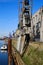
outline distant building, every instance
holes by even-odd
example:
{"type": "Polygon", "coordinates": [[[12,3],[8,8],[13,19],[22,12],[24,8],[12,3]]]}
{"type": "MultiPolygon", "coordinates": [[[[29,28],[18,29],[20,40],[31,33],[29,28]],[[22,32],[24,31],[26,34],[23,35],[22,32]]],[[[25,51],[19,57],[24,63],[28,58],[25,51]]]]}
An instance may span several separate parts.
{"type": "Polygon", "coordinates": [[[43,7],[42,7],[33,15],[32,15],[31,28],[32,33],[33,37],[33,39],[39,41],[43,42],[43,7]]]}

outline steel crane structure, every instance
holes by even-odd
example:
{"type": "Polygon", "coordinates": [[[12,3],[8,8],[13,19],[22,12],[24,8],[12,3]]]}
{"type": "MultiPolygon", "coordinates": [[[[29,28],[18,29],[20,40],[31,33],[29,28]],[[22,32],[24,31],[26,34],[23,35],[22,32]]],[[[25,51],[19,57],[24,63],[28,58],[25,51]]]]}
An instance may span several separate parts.
{"type": "Polygon", "coordinates": [[[18,7],[19,7],[18,12],[19,13],[19,24],[18,24],[18,28],[21,31],[19,32],[19,37],[18,37],[18,45],[17,45],[17,49],[19,52],[21,52],[22,55],[23,50],[28,44],[30,39],[30,35],[32,34],[30,33],[30,28],[31,28],[31,18],[32,18],[32,0],[18,0],[19,2],[18,2],[18,7]],[[24,38],[22,39],[22,38],[24,38]],[[24,39],[24,40],[23,39],[24,39]],[[23,41],[22,41],[23,40],[23,41]]]}

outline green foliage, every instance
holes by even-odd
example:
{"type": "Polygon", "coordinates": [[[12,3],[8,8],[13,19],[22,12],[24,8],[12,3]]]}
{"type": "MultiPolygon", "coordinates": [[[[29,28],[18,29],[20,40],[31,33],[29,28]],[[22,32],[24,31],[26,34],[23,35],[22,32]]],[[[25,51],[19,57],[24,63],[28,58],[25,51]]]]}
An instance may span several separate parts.
{"type": "Polygon", "coordinates": [[[27,65],[43,65],[43,51],[39,51],[37,47],[36,49],[31,46],[29,46],[29,50],[27,54],[24,54],[23,59],[23,60],[26,64],[27,65]]]}

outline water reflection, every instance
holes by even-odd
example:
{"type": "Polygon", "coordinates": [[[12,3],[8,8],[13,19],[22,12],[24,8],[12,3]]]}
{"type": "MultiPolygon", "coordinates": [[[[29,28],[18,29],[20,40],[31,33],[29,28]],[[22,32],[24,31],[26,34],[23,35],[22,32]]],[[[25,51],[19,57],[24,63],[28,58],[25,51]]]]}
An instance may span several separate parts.
{"type": "MultiPolygon", "coordinates": [[[[8,65],[8,48],[7,50],[3,49],[1,49],[2,46],[3,48],[4,43],[6,45],[4,41],[0,41],[0,61],[0,65],[8,65]]],[[[13,57],[12,60],[11,65],[15,65],[13,57]]]]}
{"type": "Polygon", "coordinates": [[[0,65],[8,65],[8,53],[4,51],[5,52],[1,51],[0,54],[0,65]]]}
{"type": "MultiPolygon", "coordinates": [[[[8,65],[8,55],[7,50],[0,50],[0,65],[8,65]]],[[[5,42],[4,41],[0,41],[0,49],[2,47],[5,42]]]]}
{"type": "Polygon", "coordinates": [[[0,50],[0,52],[4,53],[8,53],[7,52],[6,50],[0,50]]]}

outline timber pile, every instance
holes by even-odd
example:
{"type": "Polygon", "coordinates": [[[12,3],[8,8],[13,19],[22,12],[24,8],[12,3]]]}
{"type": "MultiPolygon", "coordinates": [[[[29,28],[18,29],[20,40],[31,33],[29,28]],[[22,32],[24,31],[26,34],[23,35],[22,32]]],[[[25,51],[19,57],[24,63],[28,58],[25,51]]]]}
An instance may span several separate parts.
{"type": "Polygon", "coordinates": [[[14,59],[15,65],[25,65],[25,64],[22,59],[19,53],[19,51],[18,53],[16,49],[12,47],[12,55],[14,59]]]}

